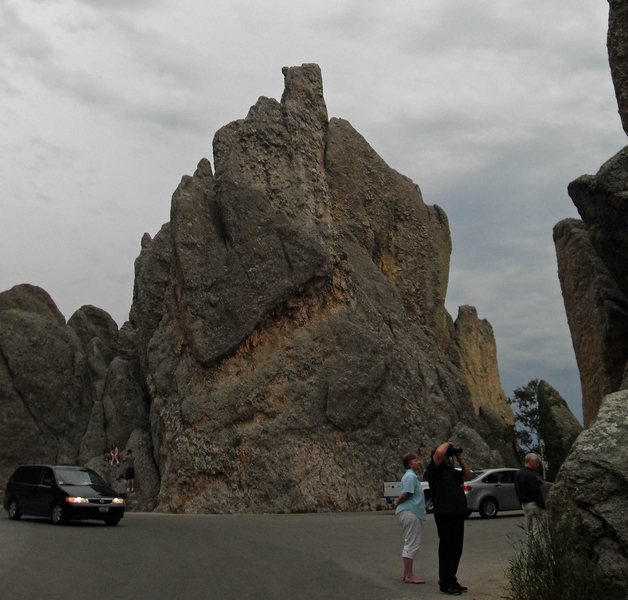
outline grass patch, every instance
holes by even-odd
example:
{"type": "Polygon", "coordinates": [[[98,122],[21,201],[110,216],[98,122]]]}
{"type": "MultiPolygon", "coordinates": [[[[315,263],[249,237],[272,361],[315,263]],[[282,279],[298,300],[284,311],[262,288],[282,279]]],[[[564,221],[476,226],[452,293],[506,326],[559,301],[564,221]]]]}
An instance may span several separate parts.
{"type": "Polygon", "coordinates": [[[507,580],[504,599],[512,600],[625,600],[625,591],[608,580],[594,560],[592,536],[574,506],[564,505],[559,516],[553,518],[548,513],[540,517],[537,528],[517,544],[515,557],[510,560],[506,573],[507,580]]]}

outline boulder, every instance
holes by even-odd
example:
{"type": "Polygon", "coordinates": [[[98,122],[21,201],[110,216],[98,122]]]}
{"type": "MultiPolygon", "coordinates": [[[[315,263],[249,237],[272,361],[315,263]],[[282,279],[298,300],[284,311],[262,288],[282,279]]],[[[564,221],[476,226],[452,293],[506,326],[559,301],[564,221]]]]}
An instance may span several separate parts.
{"type": "Polygon", "coordinates": [[[591,531],[594,539],[593,547],[598,565],[609,578],[625,587],[628,580],[628,521],[626,517],[628,510],[628,478],[626,466],[628,459],[628,391],[624,390],[605,397],[594,422],[578,436],[567,459],[560,470],[551,491],[550,499],[553,504],[560,506],[563,499],[569,499],[581,514],[585,523],[591,531]]]}

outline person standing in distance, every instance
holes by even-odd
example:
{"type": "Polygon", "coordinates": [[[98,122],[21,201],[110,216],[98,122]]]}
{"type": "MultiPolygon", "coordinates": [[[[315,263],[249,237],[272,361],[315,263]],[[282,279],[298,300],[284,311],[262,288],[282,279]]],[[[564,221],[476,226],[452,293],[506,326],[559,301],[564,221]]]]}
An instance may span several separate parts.
{"type": "Polygon", "coordinates": [[[458,448],[449,442],[443,442],[433,452],[424,476],[429,482],[430,491],[434,506],[434,514],[439,540],[439,586],[441,592],[451,595],[458,595],[467,591],[467,587],[461,585],[457,579],[457,572],[463,548],[464,536],[464,523],[467,513],[466,497],[462,488],[463,482],[473,478],[464,458],[462,448],[458,448]],[[454,468],[454,457],[457,459],[461,472],[454,468]]]}
{"type": "Polygon", "coordinates": [[[409,584],[422,584],[426,581],[413,575],[413,562],[421,543],[422,523],[426,518],[425,501],[418,474],[421,468],[421,462],[416,454],[407,454],[402,459],[403,465],[407,469],[401,480],[400,495],[393,503],[396,515],[402,527],[404,535],[404,545],[402,553],[403,569],[403,582],[409,584]]]}
{"type": "Polygon", "coordinates": [[[515,476],[515,491],[525,516],[525,525],[528,533],[532,532],[538,523],[538,518],[542,515],[545,508],[545,504],[540,481],[536,474],[541,463],[539,457],[534,453],[527,453],[524,459],[524,466],[518,470],[515,476]]]}
{"type": "Polygon", "coordinates": [[[126,452],[124,460],[125,470],[124,477],[127,481],[127,493],[134,493],[135,481],[135,457],[134,457],[131,449],[129,448],[126,452]]]}

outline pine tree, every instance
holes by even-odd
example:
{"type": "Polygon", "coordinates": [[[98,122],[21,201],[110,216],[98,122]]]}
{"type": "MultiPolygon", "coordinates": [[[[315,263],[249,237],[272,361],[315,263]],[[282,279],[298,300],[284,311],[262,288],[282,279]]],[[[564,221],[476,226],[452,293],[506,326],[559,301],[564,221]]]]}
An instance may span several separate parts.
{"type": "Polygon", "coordinates": [[[523,454],[534,453],[540,457],[544,471],[546,467],[545,449],[544,443],[539,431],[539,421],[540,417],[539,402],[539,379],[530,380],[527,385],[515,389],[513,393],[513,397],[508,399],[513,409],[515,416],[515,425],[516,431],[523,454]]]}

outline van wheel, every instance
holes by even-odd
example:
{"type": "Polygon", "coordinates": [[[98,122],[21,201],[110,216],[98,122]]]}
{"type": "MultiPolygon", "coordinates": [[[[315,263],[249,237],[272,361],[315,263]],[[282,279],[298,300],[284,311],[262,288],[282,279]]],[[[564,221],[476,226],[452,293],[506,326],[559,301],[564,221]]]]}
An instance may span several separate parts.
{"type": "Polygon", "coordinates": [[[479,512],[482,518],[493,518],[497,515],[498,511],[498,505],[496,500],[492,498],[485,498],[481,503],[479,508],[479,512]]]}
{"type": "Polygon", "coordinates": [[[112,517],[114,518],[109,518],[104,521],[106,526],[115,526],[119,524],[120,518],[118,517],[112,517]]]}
{"type": "Polygon", "coordinates": [[[65,518],[62,505],[58,503],[57,503],[52,506],[51,518],[54,525],[59,525],[65,522],[65,518]]]}
{"type": "Polygon", "coordinates": [[[21,516],[17,502],[14,498],[9,501],[8,508],[8,515],[10,519],[15,520],[19,519],[21,516]]]}

